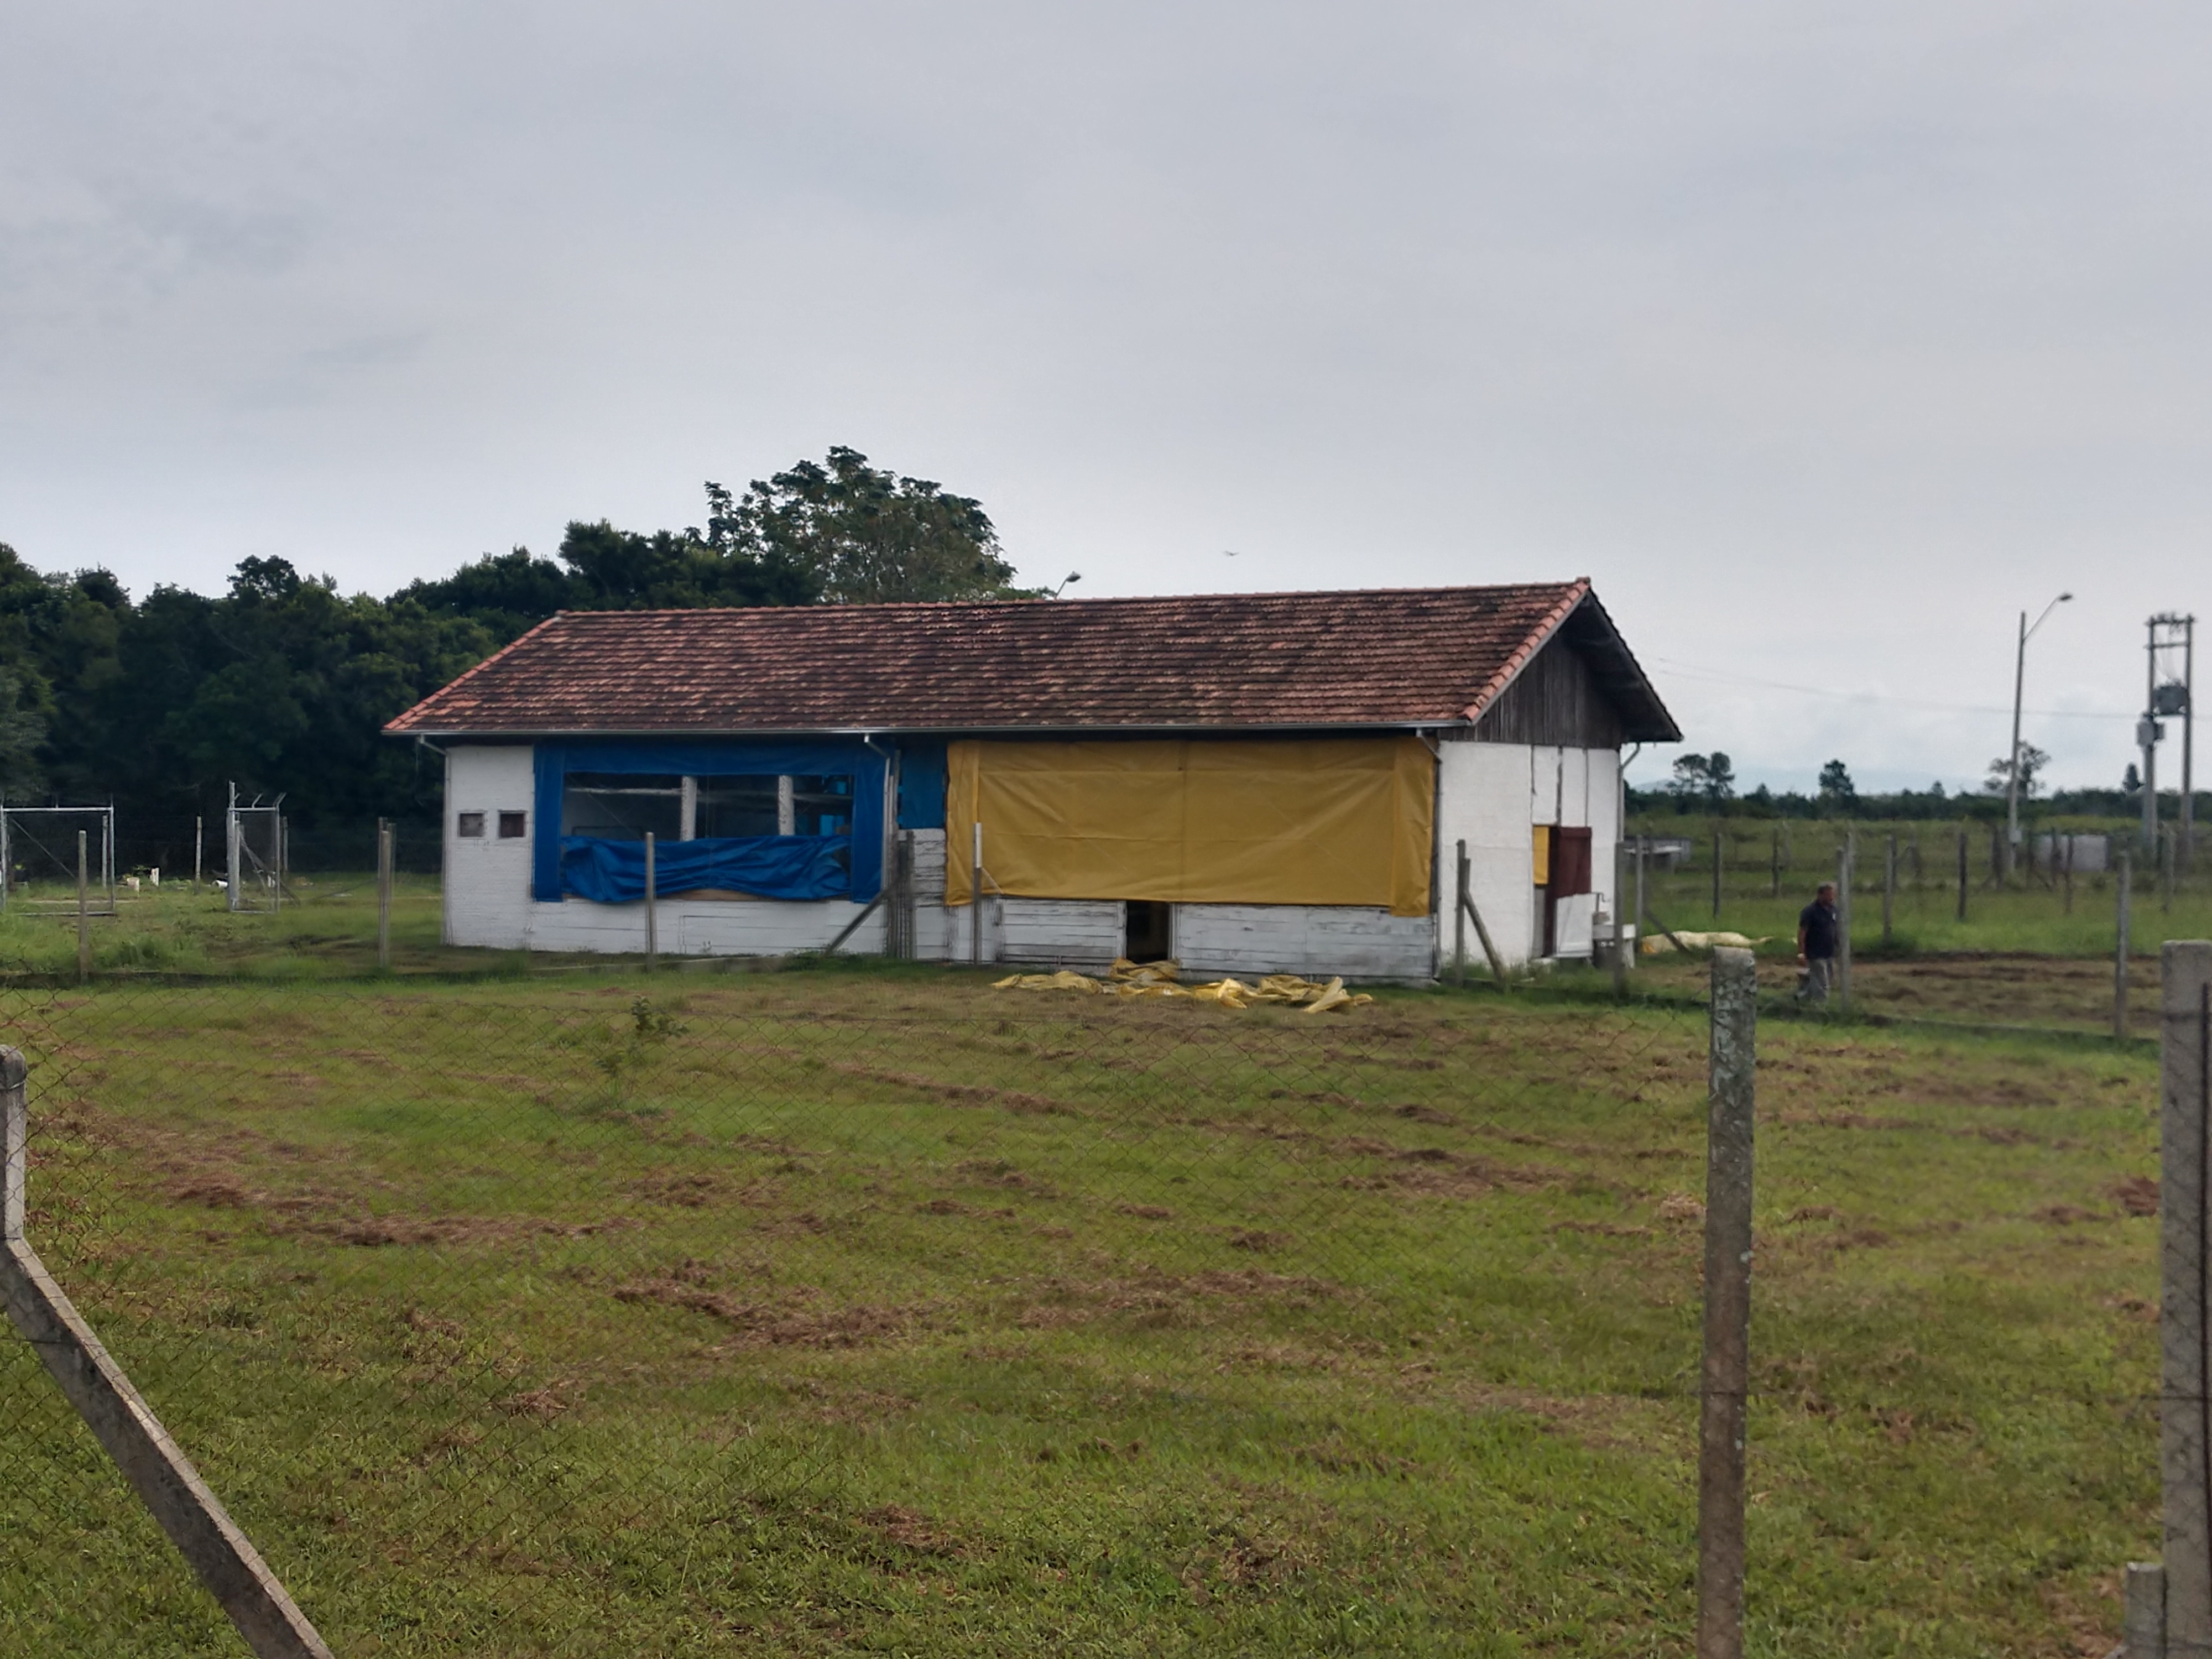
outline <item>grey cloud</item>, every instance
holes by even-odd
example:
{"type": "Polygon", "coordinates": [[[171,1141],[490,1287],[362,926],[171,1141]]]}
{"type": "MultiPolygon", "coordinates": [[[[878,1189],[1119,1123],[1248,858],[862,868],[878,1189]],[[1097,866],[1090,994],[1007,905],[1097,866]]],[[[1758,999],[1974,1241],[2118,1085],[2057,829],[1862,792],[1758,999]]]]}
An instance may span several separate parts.
{"type": "MultiPolygon", "coordinates": [[[[0,532],[33,560],[216,586],[241,552],[291,552],[376,588],[602,514],[642,525],[695,520],[698,479],[758,475],[839,441],[984,498],[1032,574],[1083,568],[1086,592],[1593,574],[1635,642],[1674,662],[1902,700],[1865,705],[1685,674],[1666,685],[1693,738],[1781,781],[1840,751],[1863,777],[1977,781],[2004,724],[1964,710],[2004,701],[2012,612],[2069,585],[2084,594],[2030,665],[2044,708],[2125,708],[2142,614],[2197,603],[2212,497],[2206,349],[2212,228],[2197,179],[2212,113],[2197,88],[2212,20],[2179,3],[2100,11],[2051,4],[1313,5],[399,5],[349,14],[217,3],[184,14],[94,4],[24,21],[0,70],[0,532]]],[[[2094,720],[2037,732],[2068,777],[2117,775],[2126,744],[2094,720]]]]}

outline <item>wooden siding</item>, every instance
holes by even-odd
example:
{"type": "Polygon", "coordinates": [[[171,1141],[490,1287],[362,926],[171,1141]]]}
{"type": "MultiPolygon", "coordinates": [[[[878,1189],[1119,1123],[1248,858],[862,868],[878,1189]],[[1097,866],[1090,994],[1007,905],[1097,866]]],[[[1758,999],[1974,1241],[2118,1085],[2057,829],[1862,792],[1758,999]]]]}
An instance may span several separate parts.
{"type": "Polygon", "coordinates": [[[1564,638],[1554,635],[1466,735],[1475,741],[1617,750],[1623,741],[1623,723],[1615,706],[1599,684],[1580,653],[1564,638]]]}

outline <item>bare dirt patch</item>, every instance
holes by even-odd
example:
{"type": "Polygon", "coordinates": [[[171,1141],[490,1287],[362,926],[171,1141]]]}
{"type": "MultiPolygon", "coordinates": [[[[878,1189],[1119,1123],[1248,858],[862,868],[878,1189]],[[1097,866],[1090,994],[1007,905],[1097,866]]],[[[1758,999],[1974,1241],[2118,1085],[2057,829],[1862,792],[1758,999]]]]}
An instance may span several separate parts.
{"type": "Polygon", "coordinates": [[[848,1348],[893,1340],[914,1328],[919,1318],[915,1310],[862,1304],[827,1308],[817,1307],[820,1292],[804,1287],[793,1288],[772,1301],[746,1301],[673,1275],[626,1283],[611,1292],[619,1303],[654,1304],[704,1315],[730,1327],[735,1341],[719,1345],[716,1352],[732,1346],[793,1346],[828,1349],[848,1348]]]}
{"type": "Polygon", "coordinates": [[[2160,1208],[2159,1182],[2154,1176],[2137,1175],[2124,1178],[2109,1189],[2110,1194],[2130,1217],[2156,1217],[2160,1208]]]}
{"type": "Polygon", "coordinates": [[[1152,1323],[1205,1324],[1219,1319],[1224,1304],[1235,1307],[1264,1304],[1309,1307],[1344,1296],[1344,1288],[1315,1278],[1247,1269],[1210,1271],[1181,1276],[1154,1273],[1123,1279],[1084,1281],[1054,1279],[1043,1281],[1013,1322],[1024,1329],[1055,1328],[1114,1317],[1134,1316],[1152,1323]]]}

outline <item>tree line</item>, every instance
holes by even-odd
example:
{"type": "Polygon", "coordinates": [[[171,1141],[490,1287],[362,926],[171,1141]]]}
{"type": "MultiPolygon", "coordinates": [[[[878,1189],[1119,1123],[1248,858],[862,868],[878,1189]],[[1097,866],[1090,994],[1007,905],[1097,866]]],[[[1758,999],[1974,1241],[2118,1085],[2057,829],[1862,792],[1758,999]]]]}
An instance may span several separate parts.
{"type": "Polygon", "coordinates": [[[0,791],[11,804],[115,802],[127,836],[131,821],[173,823],[219,811],[233,781],[246,796],[284,794],[288,811],[304,826],[431,815],[438,809],[441,766],[379,733],[386,721],[556,611],[1037,597],[1019,586],[981,503],[872,466],[860,452],[841,447],[735,492],[709,482],[704,526],[641,533],[600,522],[571,521],[553,558],[519,547],[386,595],[349,594],[281,557],[244,558],[219,596],[161,584],[136,599],[108,570],[46,573],[0,542],[0,791]]]}
{"type": "MultiPolygon", "coordinates": [[[[1627,790],[1629,809],[1633,812],[1760,818],[1858,818],[1893,821],[2002,817],[2005,814],[2008,769],[2004,757],[1991,759],[1982,792],[1948,792],[1939,780],[1926,789],[1861,794],[1844,761],[1832,758],[1821,768],[1814,790],[1776,792],[1765,784],[1741,792],[1731,757],[1724,752],[1684,754],[1674,760],[1668,780],[1650,790],[1627,790]]],[[[2081,788],[2045,793],[2044,775],[2050,757],[2039,747],[2023,743],[2020,760],[2021,806],[2045,814],[2116,817],[2140,814],[2143,800],[2136,768],[2130,763],[2118,789],[2081,788]]],[[[2161,797],[2179,795],[2166,788],[2161,797]]]]}

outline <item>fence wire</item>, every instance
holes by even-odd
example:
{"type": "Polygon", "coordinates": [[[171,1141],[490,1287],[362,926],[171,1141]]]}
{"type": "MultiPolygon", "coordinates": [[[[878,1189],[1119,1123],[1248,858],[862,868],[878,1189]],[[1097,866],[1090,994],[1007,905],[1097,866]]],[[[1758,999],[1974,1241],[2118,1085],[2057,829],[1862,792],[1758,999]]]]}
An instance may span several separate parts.
{"type": "MultiPolygon", "coordinates": [[[[30,1237],[189,1454],[340,1654],[1676,1651],[1688,1624],[1706,1027],[1698,1008],[1406,991],[1339,1015],[990,988],[973,974],[890,969],[794,974],[0,987],[0,1027],[31,1064],[30,1237]]],[[[2069,1178],[2045,1066],[1924,1072],[1892,1038],[1860,1045],[1811,1025],[1775,1040],[1760,1213],[1784,1301],[1762,1306],[1761,1411],[1804,1469],[1843,1457],[1792,1526],[1869,1542],[1886,1522],[1879,1494],[1943,1471],[1965,1511],[2045,1478],[2111,1484],[2110,1503],[2047,1530],[2122,1554],[2155,1332],[2124,1307],[2083,1339],[1968,1328],[2009,1294],[1944,1227],[1985,1194],[1944,1162],[1954,1147],[2032,1149],[2004,1211],[2045,1254],[2087,1220],[2033,1220],[2027,1197],[2069,1178]],[[1890,1279],[1849,1276],[1910,1237],[1926,1248],[1890,1279]],[[2023,1443],[1951,1459],[1966,1422],[2023,1443]],[[1860,1446],[1875,1448],[1879,1474],[1843,1473],[1860,1446]]],[[[242,1652],[19,1342],[0,1346],[0,1651],[242,1652]]],[[[2096,1058],[2082,1110],[2132,1122],[2148,1094],[2139,1067],[2096,1058]]],[[[2096,1218],[2129,1227],[2124,1144],[2088,1175],[2096,1218]]],[[[1826,1650],[1892,1650],[1871,1613],[1826,1650]]],[[[1796,1633],[1818,1632],[1818,1592],[1788,1590],[1796,1633]]],[[[2060,1598],[2038,1614],[2052,1632],[2101,1615],[2060,1598]]]]}

